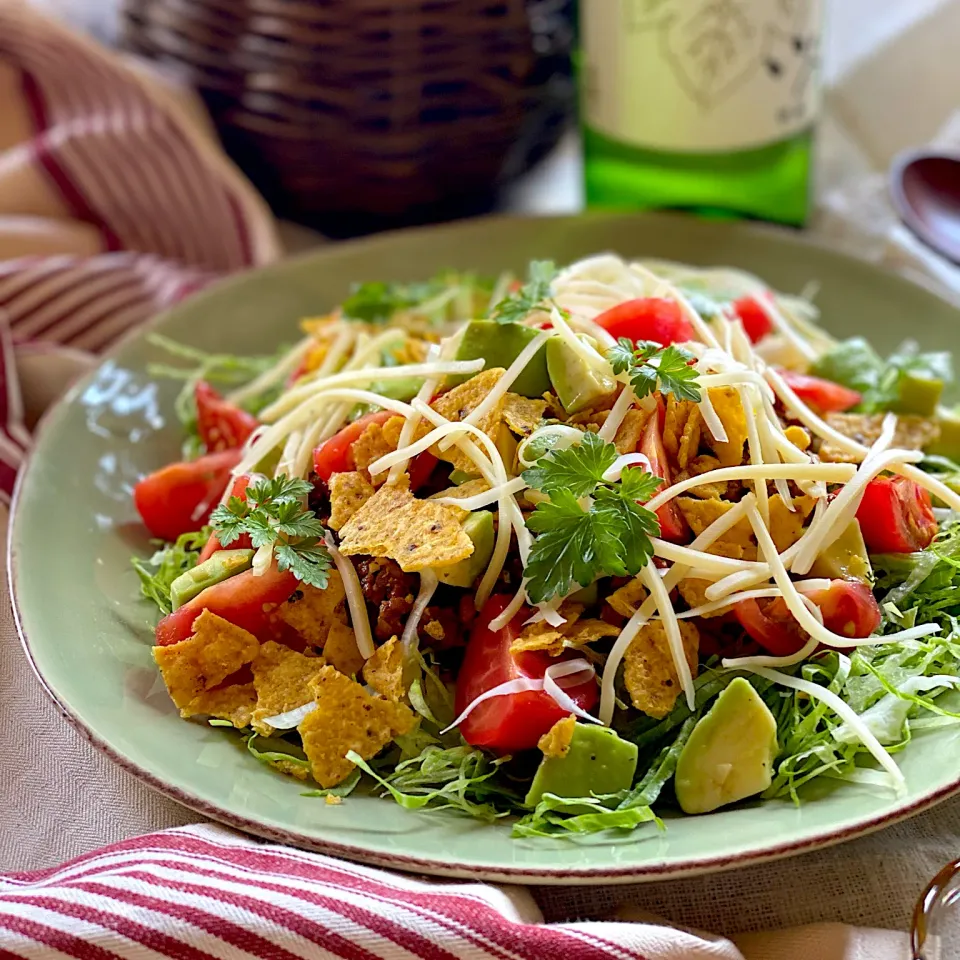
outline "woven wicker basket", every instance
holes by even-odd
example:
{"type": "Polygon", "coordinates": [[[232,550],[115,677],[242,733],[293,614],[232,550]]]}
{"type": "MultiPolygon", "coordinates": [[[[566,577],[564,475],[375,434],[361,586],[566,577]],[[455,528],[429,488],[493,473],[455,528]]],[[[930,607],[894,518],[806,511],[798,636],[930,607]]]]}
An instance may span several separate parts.
{"type": "Polygon", "coordinates": [[[124,0],[124,40],[126,48],[173,66],[205,96],[227,148],[281,214],[340,236],[391,226],[454,217],[488,208],[498,188],[529,166],[555,143],[573,107],[570,61],[572,0],[124,0]]]}

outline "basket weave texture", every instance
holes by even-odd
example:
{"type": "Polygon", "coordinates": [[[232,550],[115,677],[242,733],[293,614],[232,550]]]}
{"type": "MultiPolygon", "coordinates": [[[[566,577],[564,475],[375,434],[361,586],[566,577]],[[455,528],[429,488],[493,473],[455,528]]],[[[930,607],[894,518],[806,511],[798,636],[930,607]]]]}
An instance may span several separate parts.
{"type": "Polygon", "coordinates": [[[573,86],[570,68],[572,0],[123,0],[123,42],[128,49],[172,66],[204,95],[227,148],[281,214],[339,235],[478,212],[490,203],[497,189],[553,147],[573,107],[573,86]]]}

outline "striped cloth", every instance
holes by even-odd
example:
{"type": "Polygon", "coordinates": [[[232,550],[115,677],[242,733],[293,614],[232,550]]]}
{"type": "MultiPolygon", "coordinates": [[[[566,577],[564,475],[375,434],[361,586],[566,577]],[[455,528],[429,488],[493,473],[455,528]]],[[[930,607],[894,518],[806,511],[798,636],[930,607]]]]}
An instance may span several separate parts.
{"type": "Polygon", "coordinates": [[[0,0],[0,485],[0,498],[7,498],[30,438],[25,430],[14,346],[43,343],[53,352],[62,347],[96,354],[138,324],[221,274],[268,262],[279,253],[273,223],[266,205],[218,147],[202,108],[184,93],[38,14],[22,3],[0,0]]]}
{"type": "Polygon", "coordinates": [[[170,958],[174,960],[336,958],[347,960],[656,960],[744,960],[732,942],[649,923],[599,922],[544,924],[529,892],[518,888],[419,880],[248,839],[217,826],[196,826],[159,832],[116,844],[56,868],[0,878],[0,957],[71,957],[80,960],[170,958]]]}

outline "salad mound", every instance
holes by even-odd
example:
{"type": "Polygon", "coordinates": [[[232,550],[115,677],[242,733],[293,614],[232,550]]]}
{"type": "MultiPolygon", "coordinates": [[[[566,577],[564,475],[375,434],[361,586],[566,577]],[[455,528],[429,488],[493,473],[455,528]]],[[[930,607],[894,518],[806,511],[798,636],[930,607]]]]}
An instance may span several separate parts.
{"type": "Polygon", "coordinates": [[[861,337],[837,342],[817,326],[812,301],[775,292],[747,273],[657,261],[628,262],[606,253],[558,270],[549,262],[532,262],[526,281],[448,273],[418,284],[362,283],[329,315],[303,321],[303,340],[271,358],[210,355],[154,337],[176,359],[153,372],[185,381],[176,406],[185,429],[184,459],[140,480],[133,500],[159,545],[151,559],[134,559],[143,594],[161,609],[153,656],[180,716],[236,730],[254,758],[308,785],[307,793],[340,804],[363,778],[406,808],[449,807],[488,821],[513,814],[516,837],[634,829],[671,807],[696,816],[748,798],[792,797],[815,777],[841,778],[900,793],[906,786],[895,757],[917,730],[958,721],[941,695],[956,686],[960,659],[960,419],[941,402],[953,375],[949,356],[906,345],[884,360],[861,337]]]}

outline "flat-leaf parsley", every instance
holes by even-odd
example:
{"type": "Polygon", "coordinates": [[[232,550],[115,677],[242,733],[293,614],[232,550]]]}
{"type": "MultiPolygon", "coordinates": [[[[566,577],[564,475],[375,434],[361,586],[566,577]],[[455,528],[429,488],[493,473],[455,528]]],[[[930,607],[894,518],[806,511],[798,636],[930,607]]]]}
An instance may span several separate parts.
{"type": "Polygon", "coordinates": [[[551,261],[532,261],[529,265],[527,283],[497,303],[491,313],[493,319],[501,323],[521,321],[534,310],[546,308],[552,293],[551,284],[558,272],[555,264],[551,261]]]}
{"type": "Polygon", "coordinates": [[[637,397],[644,397],[658,389],[665,393],[672,393],[678,400],[701,401],[700,389],[696,382],[698,374],[691,362],[694,358],[690,352],[674,344],[664,348],[652,341],[639,341],[635,344],[627,338],[621,338],[609,349],[607,356],[615,374],[628,373],[637,397]]]}

